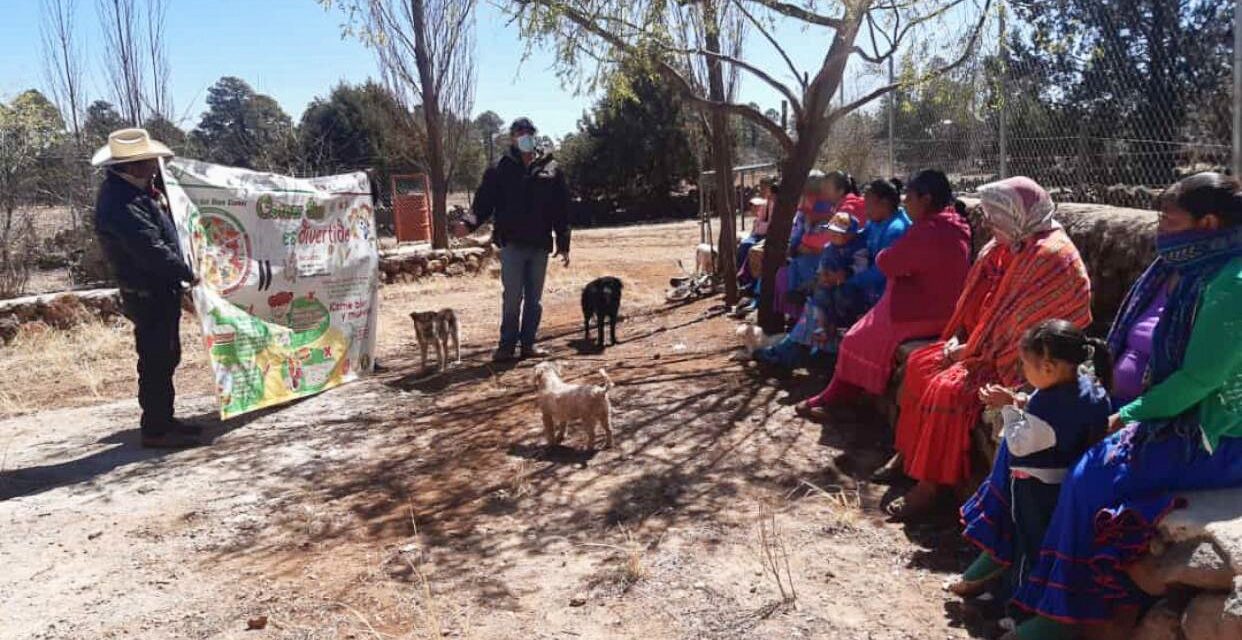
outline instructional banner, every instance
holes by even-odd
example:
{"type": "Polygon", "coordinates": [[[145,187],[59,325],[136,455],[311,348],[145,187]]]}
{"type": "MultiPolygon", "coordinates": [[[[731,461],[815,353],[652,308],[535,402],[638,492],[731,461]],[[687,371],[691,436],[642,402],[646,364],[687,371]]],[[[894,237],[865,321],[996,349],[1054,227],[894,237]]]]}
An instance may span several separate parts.
{"type": "Polygon", "coordinates": [[[215,377],[222,419],[314,394],[352,380],[372,370],[377,318],[378,248],[369,182],[363,172],[305,180],[177,158],[166,165],[165,182],[183,247],[203,285],[194,288],[194,298],[215,377]]]}

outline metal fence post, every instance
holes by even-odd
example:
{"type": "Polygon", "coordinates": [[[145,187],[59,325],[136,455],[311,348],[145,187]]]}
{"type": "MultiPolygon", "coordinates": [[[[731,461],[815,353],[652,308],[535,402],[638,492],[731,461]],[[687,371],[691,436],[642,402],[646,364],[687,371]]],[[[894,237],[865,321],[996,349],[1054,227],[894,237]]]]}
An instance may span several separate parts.
{"type": "Polygon", "coordinates": [[[1232,146],[1232,158],[1233,176],[1242,178],[1242,0],[1235,0],[1234,27],[1233,93],[1232,146]]]}
{"type": "MultiPolygon", "coordinates": [[[[888,95],[888,163],[889,167],[888,176],[892,177],[897,175],[895,164],[895,125],[896,91],[890,91],[888,95]]],[[[894,69],[894,56],[890,56],[888,60],[888,80],[890,87],[894,82],[895,78],[894,69]]],[[[1242,0],[1237,1],[1242,4],[1242,0]]]]}
{"type": "MultiPolygon", "coordinates": [[[[1005,26],[1005,2],[998,2],[998,25],[999,51],[1001,59],[1001,72],[999,78],[1000,89],[999,93],[1001,100],[999,118],[998,144],[999,162],[999,174],[1002,179],[1008,177],[1007,138],[1007,109],[1009,100],[1006,91],[1006,78],[1009,70],[1006,57],[1005,26]]],[[[1234,0],[1241,3],[1242,0],[1234,0]]]]}

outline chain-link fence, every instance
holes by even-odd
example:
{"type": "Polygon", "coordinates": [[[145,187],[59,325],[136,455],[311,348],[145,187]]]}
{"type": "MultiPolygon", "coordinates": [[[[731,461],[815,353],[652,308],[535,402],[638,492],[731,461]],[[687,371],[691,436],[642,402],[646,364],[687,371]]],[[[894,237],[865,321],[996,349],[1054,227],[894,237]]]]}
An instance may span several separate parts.
{"type": "MultiPolygon", "coordinates": [[[[1010,0],[999,2],[978,49],[961,65],[944,75],[895,94],[880,108],[872,164],[875,174],[903,176],[927,166],[944,170],[963,191],[1007,175],[1028,175],[1045,186],[1060,200],[1149,207],[1161,190],[1186,175],[1204,170],[1235,171],[1234,136],[1240,80],[1235,78],[1235,29],[1239,0],[1010,0]]],[[[915,74],[942,61],[899,59],[890,74],[915,74]]]]}

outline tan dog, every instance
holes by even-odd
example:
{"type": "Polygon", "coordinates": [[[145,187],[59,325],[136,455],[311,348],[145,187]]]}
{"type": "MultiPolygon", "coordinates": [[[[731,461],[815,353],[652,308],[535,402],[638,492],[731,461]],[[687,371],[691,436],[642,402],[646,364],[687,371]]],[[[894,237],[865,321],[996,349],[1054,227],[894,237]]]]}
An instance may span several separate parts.
{"type": "Polygon", "coordinates": [[[598,371],[605,381],[604,385],[567,384],[562,380],[558,366],[550,361],[536,365],[534,372],[538,394],[537,403],[542,413],[544,432],[549,446],[558,445],[563,439],[570,421],[579,421],[586,436],[587,449],[594,449],[596,424],[602,425],[606,441],[605,448],[611,448],[614,443],[611,421],[611,408],[609,392],[613,385],[603,368],[598,371]]]}
{"type": "Polygon", "coordinates": [[[445,371],[448,365],[448,344],[451,339],[455,352],[455,363],[461,362],[459,325],[454,310],[445,308],[439,311],[423,312],[411,312],[410,316],[415,324],[416,336],[421,348],[422,368],[427,368],[428,349],[434,345],[436,352],[439,371],[445,371]]]}

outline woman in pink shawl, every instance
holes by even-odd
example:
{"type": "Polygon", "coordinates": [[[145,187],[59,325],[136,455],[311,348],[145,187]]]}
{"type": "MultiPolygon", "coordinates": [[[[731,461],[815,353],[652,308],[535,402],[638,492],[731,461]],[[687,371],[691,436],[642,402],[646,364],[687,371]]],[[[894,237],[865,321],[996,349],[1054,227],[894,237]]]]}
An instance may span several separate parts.
{"type": "Polygon", "coordinates": [[[906,340],[937,337],[951,316],[969,270],[970,228],[956,208],[949,181],[941,171],[925,170],[915,175],[907,185],[904,199],[906,211],[914,223],[898,241],[875,257],[876,264],[888,280],[880,302],[848,330],[842,341],[832,382],[822,393],[798,405],[799,412],[808,418],[821,419],[826,418],[826,407],[851,403],[864,393],[880,396],[888,385],[897,348],[906,340]]]}

